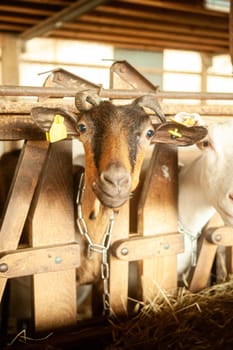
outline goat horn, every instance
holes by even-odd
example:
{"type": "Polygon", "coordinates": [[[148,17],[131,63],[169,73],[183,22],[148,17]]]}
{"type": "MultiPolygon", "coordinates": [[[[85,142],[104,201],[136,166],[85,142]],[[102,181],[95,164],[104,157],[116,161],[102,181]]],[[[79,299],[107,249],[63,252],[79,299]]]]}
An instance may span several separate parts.
{"type": "Polygon", "coordinates": [[[83,92],[78,92],[75,97],[75,104],[76,108],[80,111],[84,111],[88,110],[93,106],[95,106],[99,104],[101,100],[99,96],[95,94],[89,92],[91,91],[81,91],[83,92]]]}
{"type": "Polygon", "coordinates": [[[136,99],[135,101],[138,105],[142,107],[146,107],[152,109],[157,115],[161,121],[162,123],[167,122],[166,119],[166,118],[156,97],[154,96],[144,95],[146,96],[142,96],[136,99]]]}

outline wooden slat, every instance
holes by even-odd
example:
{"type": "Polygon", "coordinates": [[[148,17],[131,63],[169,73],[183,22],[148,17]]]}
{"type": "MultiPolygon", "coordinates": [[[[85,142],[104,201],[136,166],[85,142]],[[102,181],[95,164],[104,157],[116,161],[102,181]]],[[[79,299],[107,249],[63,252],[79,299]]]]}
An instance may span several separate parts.
{"type": "MultiPolygon", "coordinates": [[[[22,151],[8,197],[5,208],[0,234],[0,251],[4,252],[5,251],[17,249],[20,238],[25,222],[31,203],[40,173],[45,160],[48,148],[48,142],[27,142],[22,151]]],[[[2,294],[4,290],[6,282],[6,278],[0,278],[0,299],[2,298],[2,294]]]]}
{"type": "Polygon", "coordinates": [[[0,4],[0,12],[6,11],[6,12],[15,14],[16,15],[20,13],[21,14],[28,14],[36,16],[47,16],[51,15],[52,11],[50,11],[46,8],[48,7],[38,8],[37,6],[37,8],[30,6],[30,5],[26,7],[24,6],[15,5],[10,5],[8,1],[8,4],[0,4]]]}
{"type": "MultiPolygon", "coordinates": [[[[119,260],[115,256],[111,255],[110,258],[110,278],[109,282],[110,296],[110,309],[112,313],[118,315],[127,313],[128,289],[128,273],[129,269],[128,262],[119,260]]],[[[119,213],[116,217],[113,234],[112,243],[117,240],[128,238],[129,234],[129,203],[127,202],[122,208],[121,206],[119,213]]]]}
{"type": "Polygon", "coordinates": [[[117,0],[120,2],[124,3],[128,3],[137,5],[150,6],[150,7],[166,9],[184,12],[199,14],[203,14],[212,16],[225,17],[225,13],[222,13],[207,9],[206,9],[202,6],[195,6],[191,4],[167,1],[149,0],[117,0]]]}
{"type": "MultiPolygon", "coordinates": [[[[145,21],[139,18],[129,18],[123,15],[119,16],[116,14],[114,15],[108,14],[108,16],[101,16],[93,12],[93,13],[82,15],[78,22],[79,23],[94,23],[100,25],[112,25],[122,27],[126,26],[129,28],[133,28],[136,30],[141,30],[142,28],[145,30],[149,30],[152,32],[156,32],[175,33],[181,33],[186,34],[192,36],[206,36],[220,38],[228,39],[228,33],[227,28],[224,30],[217,30],[213,28],[206,29],[205,27],[200,27],[197,25],[192,25],[192,27],[187,24],[183,24],[178,26],[174,23],[165,22],[161,21],[151,21],[149,20],[145,21]]],[[[75,23],[69,23],[69,28],[75,28],[75,23]]]]}
{"type": "Polygon", "coordinates": [[[21,248],[13,252],[8,253],[3,255],[0,260],[0,265],[5,264],[8,266],[7,271],[1,273],[1,277],[11,278],[16,277],[28,276],[37,273],[63,271],[74,267],[75,268],[80,265],[80,251],[78,243],[72,243],[70,244],[64,244],[40,248],[21,248]]]}
{"type": "Polygon", "coordinates": [[[116,242],[112,250],[115,256],[122,260],[130,261],[134,261],[143,259],[147,258],[151,258],[155,256],[159,256],[172,255],[184,252],[184,248],[180,239],[180,234],[176,232],[177,233],[170,233],[166,235],[159,235],[142,237],[137,235],[134,237],[116,242]]]}
{"type": "MultiPolygon", "coordinates": [[[[164,145],[160,145],[155,148],[145,180],[138,207],[138,232],[145,237],[158,234],[166,234],[177,231],[177,176],[178,172],[177,165],[177,149],[164,145]]],[[[175,254],[170,256],[161,256],[142,260],[141,273],[143,292],[143,301],[153,301],[161,289],[172,291],[177,288],[177,256],[175,254]]],[[[182,237],[180,237],[182,247],[182,237]]]]}
{"type": "Polygon", "coordinates": [[[60,29],[51,33],[51,37],[57,38],[61,37],[62,38],[80,40],[88,40],[98,42],[103,42],[114,45],[119,47],[144,49],[149,50],[155,51],[167,48],[174,49],[193,50],[207,52],[225,53],[228,52],[228,42],[226,46],[208,45],[203,45],[201,42],[198,44],[179,41],[176,42],[169,40],[169,35],[167,40],[162,40],[158,39],[156,40],[145,38],[140,42],[137,37],[132,37],[122,36],[111,34],[111,30],[109,33],[105,34],[104,33],[100,34],[97,32],[71,32],[60,29]]]}
{"type": "MultiPolygon", "coordinates": [[[[215,213],[206,226],[203,231],[198,244],[198,254],[197,265],[193,268],[189,277],[190,281],[189,289],[193,292],[197,292],[201,290],[206,287],[209,281],[214,260],[216,256],[217,250],[217,245],[213,243],[210,239],[207,239],[207,235],[211,237],[212,233],[220,228],[220,233],[222,230],[223,222],[219,214],[215,213]]],[[[217,278],[218,280],[218,275],[217,278]]]]}
{"type": "MultiPolygon", "coordinates": [[[[37,247],[67,243],[75,241],[74,222],[73,191],[71,141],[62,141],[51,145],[50,151],[34,200],[30,213],[30,227],[32,247],[37,247]]],[[[34,306],[35,324],[36,330],[52,329],[76,323],[76,279],[75,268],[64,271],[43,273],[33,276],[34,292],[34,306]]]]}
{"type": "Polygon", "coordinates": [[[201,246],[197,262],[197,264],[194,271],[191,282],[189,286],[189,290],[192,292],[198,292],[207,286],[213,264],[217,249],[217,245],[210,243],[204,238],[201,244],[201,246]]]}
{"type": "MultiPolygon", "coordinates": [[[[173,32],[163,31],[150,31],[146,30],[143,25],[140,31],[136,31],[135,28],[129,28],[127,22],[122,26],[117,26],[101,24],[101,26],[98,24],[78,22],[75,26],[72,25],[73,29],[79,32],[96,33],[101,36],[101,35],[105,35],[110,32],[112,36],[114,35],[121,36],[125,36],[128,41],[133,40],[133,38],[141,38],[145,44],[148,40],[153,39],[153,41],[164,40],[186,43],[194,44],[200,44],[200,40],[202,41],[202,45],[225,46],[225,48],[228,44],[228,37],[224,40],[221,38],[217,38],[213,35],[212,37],[208,36],[188,35],[178,33],[174,30],[173,32]]],[[[72,26],[68,24],[63,27],[63,31],[64,29],[68,29],[72,26]]]]}
{"type": "Polygon", "coordinates": [[[204,45],[195,44],[180,42],[169,41],[169,36],[167,40],[155,40],[144,38],[140,41],[135,37],[121,37],[117,35],[113,35],[110,33],[101,35],[95,32],[74,32],[73,35],[68,31],[62,30],[58,30],[50,34],[54,38],[59,38],[79,40],[83,40],[94,41],[100,43],[105,43],[110,45],[114,45],[119,47],[131,49],[145,49],[155,51],[167,49],[167,48],[174,49],[190,50],[207,52],[224,53],[228,53],[228,45],[224,46],[204,45]]]}
{"type": "MultiPolygon", "coordinates": [[[[111,254],[110,257],[110,274],[109,279],[110,301],[110,310],[113,314],[117,314],[119,315],[127,313],[128,291],[129,265],[127,261],[121,261],[111,254]]],[[[129,237],[130,218],[129,214],[129,200],[120,208],[119,214],[116,216],[112,240],[111,244],[118,240],[125,239],[129,237]]],[[[116,76],[111,69],[110,72],[110,88],[118,88],[121,84],[120,79],[116,79],[116,76]]]]}
{"type": "Polygon", "coordinates": [[[54,6],[65,7],[68,3],[69,5],[69,1],[65,0],[54,0],[50,1],[42,0],[20,0],[21,3],[24,3],[24,6],[28,5],[31,6],[31,4],[36,4],[42,6],[49,6],[47,5],[54,6]]]}
{"type": "Polygon", "coordinates": [[[224,16],[218,17],[218,12],[216,12],[216,18],[205,16],[198,15],[194,15],[190,14],[186,16],[182,13],[170,11],[161,10],[153,11],[151,8],[147,11],[137,7],[138,6],[120,6],[122,7],[113,6],[111,2],[109,5],[100,5],[96,10],[99,14],[103,16],[110,13],[110,14],[125,15],[131,18],[137,17],[146,20],[162,21],[167,22],[193,25],[207,28],[226,29],[227,31],[228,23],[228,14],[224,14],[224,16]]]}

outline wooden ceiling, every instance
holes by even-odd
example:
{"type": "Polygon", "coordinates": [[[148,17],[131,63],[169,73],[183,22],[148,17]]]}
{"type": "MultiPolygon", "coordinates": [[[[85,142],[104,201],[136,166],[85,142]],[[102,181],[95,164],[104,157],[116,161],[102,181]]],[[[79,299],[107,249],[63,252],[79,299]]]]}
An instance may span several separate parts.
{"type": "Polygon", "coordinates": [[[111,44],[121,48],[149,50],[162,50],[166,48],[174,49],[193,50],[218,54],[230,52],[229,27],[229,13],[218,11],[209,10],[204,7],[204,0],[178,0],[161,1],[153,0],[27,0],[0,0],[0,34],[14,34],[26,40],[36,37],[47,37],[91,41],[111,44]]]}

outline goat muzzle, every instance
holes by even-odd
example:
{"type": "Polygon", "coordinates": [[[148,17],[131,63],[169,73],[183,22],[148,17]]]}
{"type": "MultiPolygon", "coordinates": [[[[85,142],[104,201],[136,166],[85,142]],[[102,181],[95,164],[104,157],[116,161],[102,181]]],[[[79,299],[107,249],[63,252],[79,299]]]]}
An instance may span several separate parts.
{"type": "Polygon", "coordinates": [[[107,169],[100,174],[98,181],[93,183],[93,190],[100,201],[104,205],[110,208],[117,208],[124,204],[129,198],[131,191],[131,186],[132,182],[130,173],[122,166],[110,165],[107,169]]]}

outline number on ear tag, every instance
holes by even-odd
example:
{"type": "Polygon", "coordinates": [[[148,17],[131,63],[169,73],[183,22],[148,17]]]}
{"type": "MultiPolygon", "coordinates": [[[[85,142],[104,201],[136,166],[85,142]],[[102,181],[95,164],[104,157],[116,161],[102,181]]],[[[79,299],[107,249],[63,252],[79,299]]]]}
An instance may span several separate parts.
{"type": "Polygon", "coordinates": [[[64,117],[60,115],[55,115],[54,118],[54,120],[48,132],[46,132],[46,139],[51,143],[59,141],[67,138],[67,131],[66,127],[64,123],[64,117]]]}

